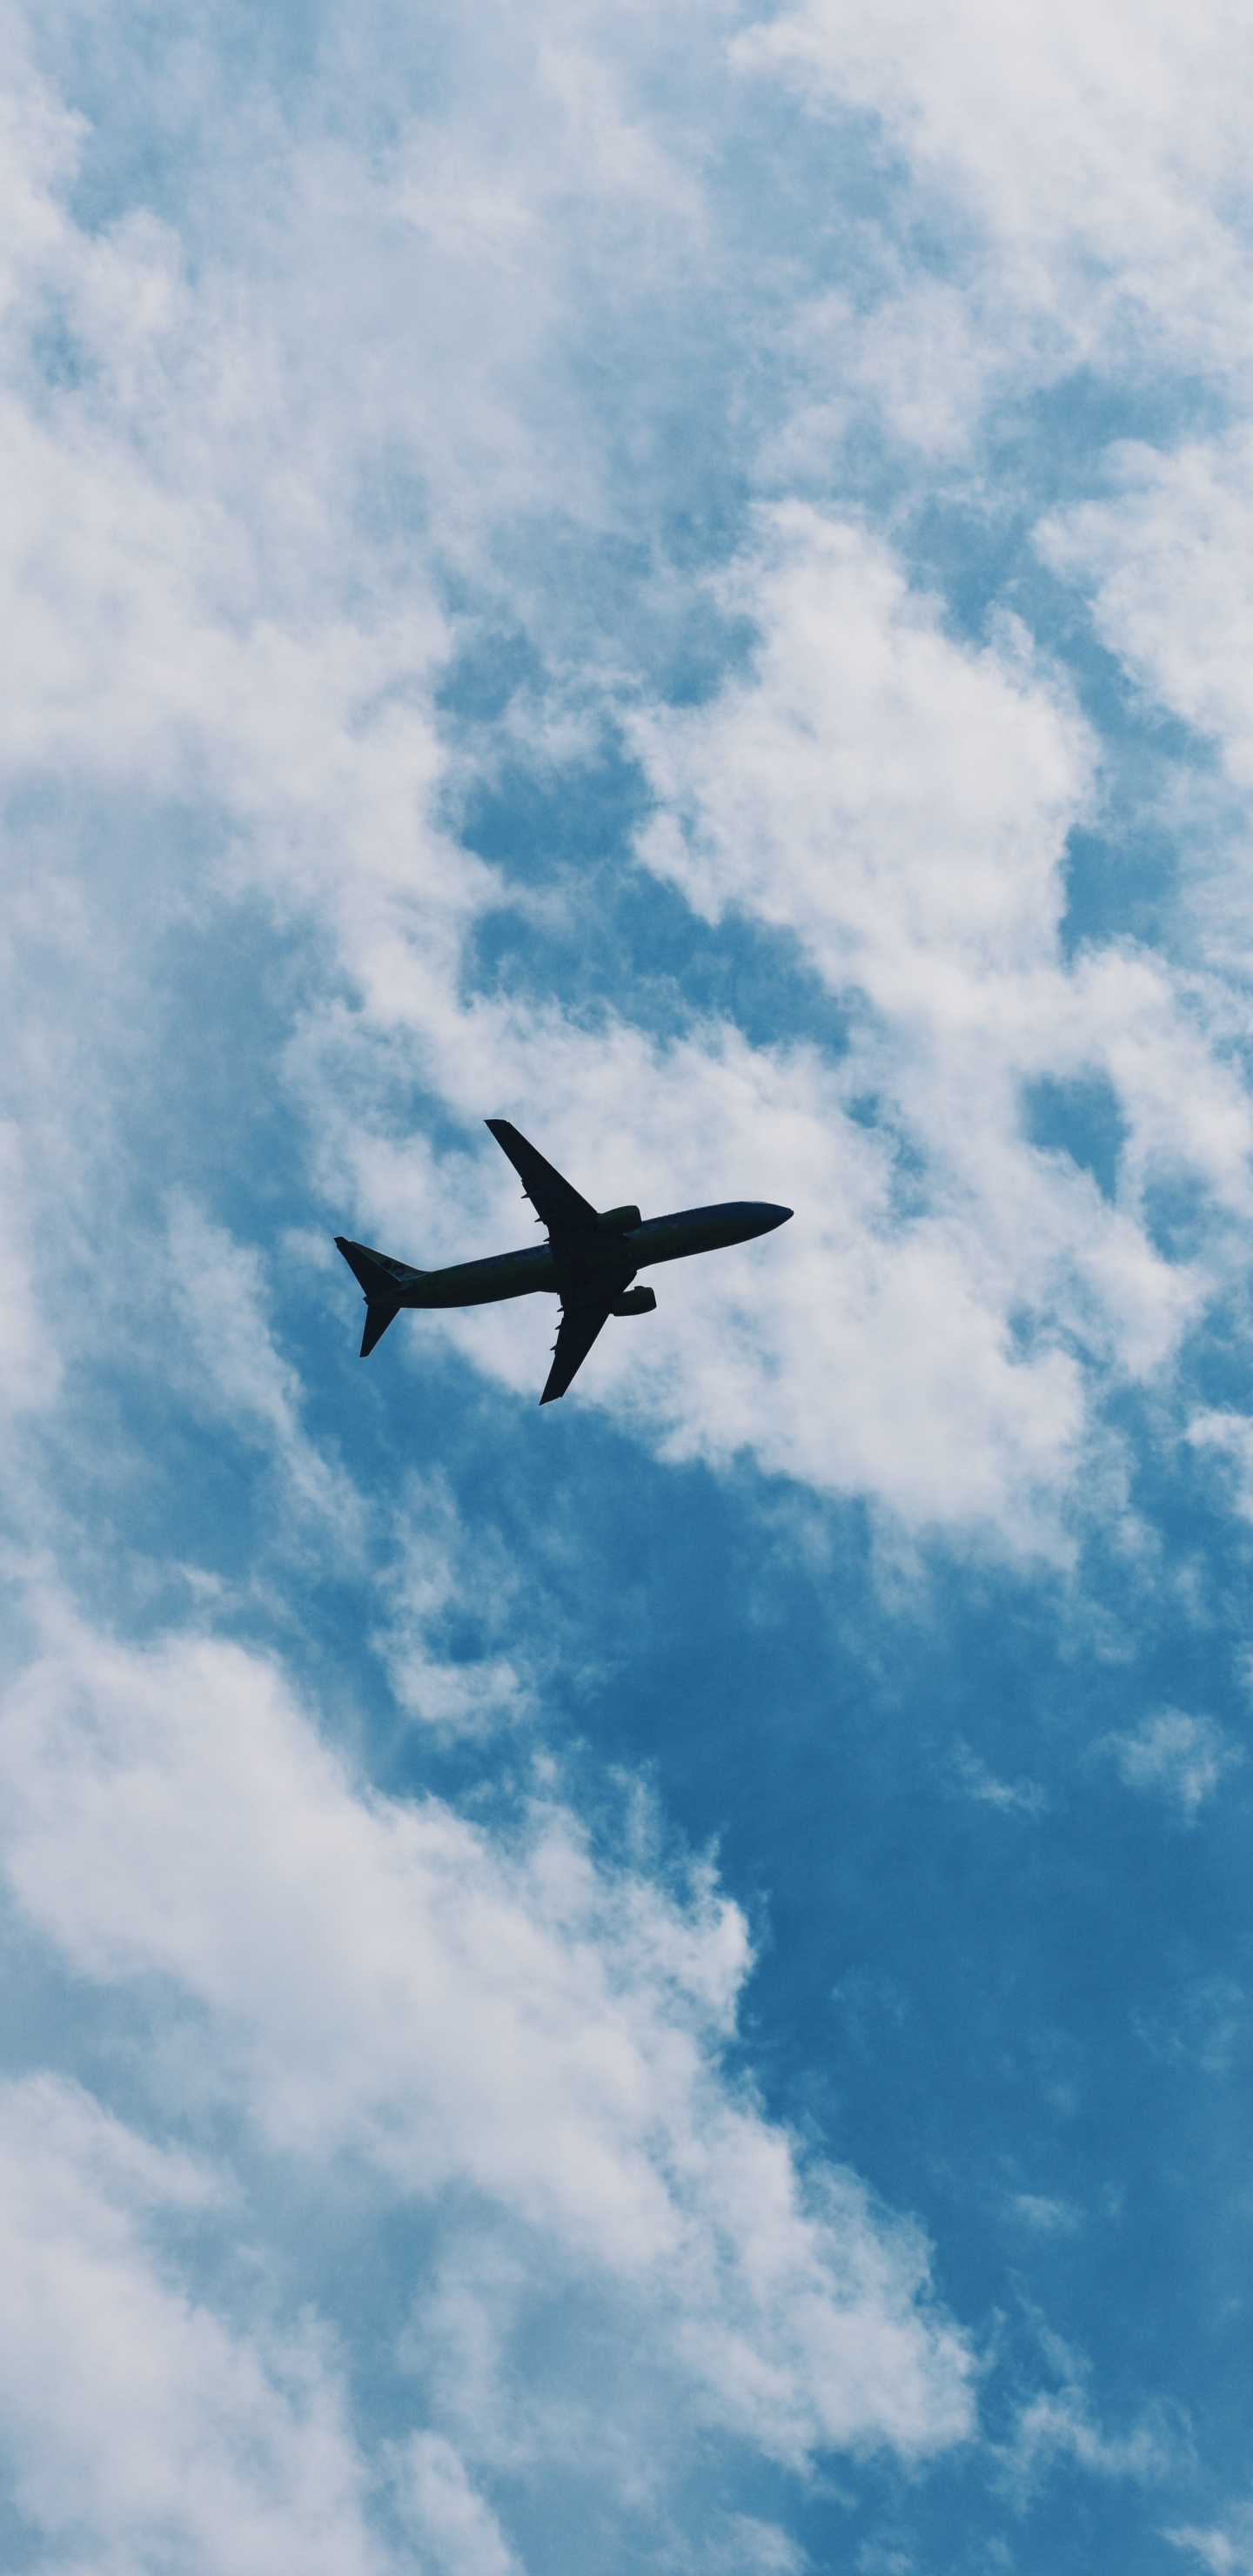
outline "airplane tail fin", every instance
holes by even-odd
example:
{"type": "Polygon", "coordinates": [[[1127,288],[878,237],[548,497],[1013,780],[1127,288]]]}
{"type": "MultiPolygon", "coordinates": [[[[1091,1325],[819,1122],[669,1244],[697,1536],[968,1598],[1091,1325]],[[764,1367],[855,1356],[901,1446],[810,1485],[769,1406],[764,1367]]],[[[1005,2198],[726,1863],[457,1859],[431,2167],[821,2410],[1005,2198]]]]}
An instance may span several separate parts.
{"type": "Polygon", "coordinates": [[[336,1245],[356,1276],[367,1301],[367,1312],[360,1354],[361,1358],[368,1357],[400,1308],[404,1289],[423,1275],[420,1271],[346,1238],[335,1237],[336,1245]]]}

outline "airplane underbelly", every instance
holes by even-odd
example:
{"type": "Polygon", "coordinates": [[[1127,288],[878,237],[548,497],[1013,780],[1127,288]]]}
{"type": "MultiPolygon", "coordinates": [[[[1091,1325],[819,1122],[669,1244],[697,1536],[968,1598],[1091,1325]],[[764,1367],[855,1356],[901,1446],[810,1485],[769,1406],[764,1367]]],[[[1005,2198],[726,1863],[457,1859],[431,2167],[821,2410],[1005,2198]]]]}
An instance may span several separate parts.
{"type": "Polygon", "coordinates": [[[648,1242],[638,1238],[632,1253],[638,1267],[652,1266],[723,1246],[738,1238],[729,1230],[693,1227],[668,1229],[648,1242]]]}
{"type": "Polygon", "coordinates": [[[427,1275],[403,1302],[417,1309],[448,1309],[508,1300],[543,1290],[555,1291],[558,1284],[553,1263],[547,1255],[538,1260],[529,1252],[518,1257],[456,1265],[427,1275]]]}

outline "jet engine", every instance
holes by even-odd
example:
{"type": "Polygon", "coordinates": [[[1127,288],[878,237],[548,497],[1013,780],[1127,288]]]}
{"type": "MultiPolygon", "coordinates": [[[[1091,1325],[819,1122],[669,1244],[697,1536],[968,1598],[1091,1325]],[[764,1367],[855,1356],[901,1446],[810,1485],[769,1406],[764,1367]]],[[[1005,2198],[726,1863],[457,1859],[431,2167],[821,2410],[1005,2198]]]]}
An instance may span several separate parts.
{"type": "Polygon", "coordinates": [[[610,1311],[614,1317],[628,1317],[656,1311],[657,1301],[655,1293],[649,1286],[639,1286],[629,1290],[614,1304],[610,1311]]]}
{"type": "Polygon", "coordinates": [[[621,1232],[632,1231],[641,1225],[641,1212],[637,1206],[624,1205],[598,1215],[597,1222],[600,1229],[610,1232],[621,1232]]]}

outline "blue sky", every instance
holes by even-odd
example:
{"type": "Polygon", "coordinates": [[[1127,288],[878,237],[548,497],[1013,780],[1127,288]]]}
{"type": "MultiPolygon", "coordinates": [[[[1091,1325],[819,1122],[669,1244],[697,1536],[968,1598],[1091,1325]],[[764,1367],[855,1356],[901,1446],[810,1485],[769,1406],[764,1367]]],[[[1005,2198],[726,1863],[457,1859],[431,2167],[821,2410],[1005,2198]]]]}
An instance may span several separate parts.
{"type": "Polygon", "coordinates": [[[1253,2570],[1249,2164],[1252,1426],[1250,901],[1253,227],[1244,126],[1253,36],[1234,8],[878,0],[237,12],[75,6],[9,19],[0,264],[4,1082],[0,1317],[6,1662],[0,1717],[0,2440],[4,2565],[52,2576],[924,2575],[1253,2570]],[[666,1278],[652,1319],[607,1330],[564,1405],[538,1411],[551,1319],[535,1305],[401,1320],[365,1368],[339,1230],[425,1266],[526,1240],[530,1214],[481,1120],[509,1115],[600,1205],[768,1196],[796,1209],[785,1232],[666,1278]]]}

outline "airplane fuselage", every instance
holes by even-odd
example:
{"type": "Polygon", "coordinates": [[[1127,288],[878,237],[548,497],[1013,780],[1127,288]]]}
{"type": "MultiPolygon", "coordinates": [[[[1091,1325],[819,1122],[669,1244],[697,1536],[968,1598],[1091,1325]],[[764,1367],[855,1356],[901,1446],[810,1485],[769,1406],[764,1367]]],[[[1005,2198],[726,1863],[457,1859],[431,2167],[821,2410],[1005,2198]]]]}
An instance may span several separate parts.
{"type": "MultiPolygon", "coordinates": [[[[628,1231],[606,1229],[578,1250],[577,1269],[585,1280],[602,1273],[615,1292],[642,1268],[747,1241],[782,1224],[791,1211],[762,1202],[731,1202],[653,1218],[628,1231]]],[[[570,1290],[575,1264],[560,1258],[545,1244],[419,1274],[396,1287],[396,1304],[402,1308],[431,1309],[479,1305],[546,1291],[564,1296],[570,1290]]]]}

